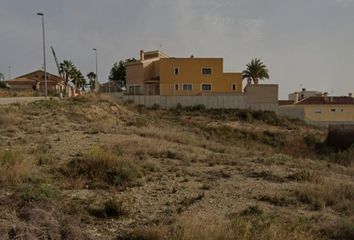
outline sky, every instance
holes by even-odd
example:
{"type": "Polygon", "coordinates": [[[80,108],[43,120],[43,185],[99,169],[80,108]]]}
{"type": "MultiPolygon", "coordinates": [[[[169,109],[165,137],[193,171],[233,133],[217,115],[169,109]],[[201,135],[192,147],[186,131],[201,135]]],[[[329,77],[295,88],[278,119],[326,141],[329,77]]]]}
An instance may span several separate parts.
{"type": "Polygon", "coordinates": [[[196,57],[224,57],[224,71],[229,72],[239,72],[245,69],[245,65],[253,58],[261,58],[270,70],[271,79],[264,82],[280,84],[280,99],[287,99],[287,94],[302,89],[325,91],[337,95],[346,95],[354,90],[354,0],[0,0],[0,71],[8,77],[10,65],[12,78],[41,68],[43,64],[41,19],[36,13],[41,12],[45,13],[48,72],[57,73],[55,62],[49,47],[53,46],[60,61],[70,59],[85,75],[91,71],[95,71],[95,57],[93,47],[98,49],[99,78],[101,82],[107,81],[110,69],[116,61],[133,57],[138,58],[140,49],[149,50],[159,49],[174,57],[186,57],[192,54],[196,57]]]}

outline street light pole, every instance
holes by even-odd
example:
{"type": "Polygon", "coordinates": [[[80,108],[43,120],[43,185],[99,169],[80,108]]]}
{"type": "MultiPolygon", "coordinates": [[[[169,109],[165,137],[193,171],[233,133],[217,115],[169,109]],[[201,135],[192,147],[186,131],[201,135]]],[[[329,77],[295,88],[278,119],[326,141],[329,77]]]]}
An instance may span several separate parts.
{"type": "Polygon", "coordinates": [[[42,13],[37,13],[37,15],[42,17],[42,25],[43,41],[43,50],[44,66],[44,71],[45,87],[45,98],[47,98],[48,92],[47,81],[47,77],[46,60],[46,53],[45,36],[45,31],[44,18],[44,14],[42,13]]]}
{"type": "Polygon", "coordinates": [[[8,69],[8,79],[11,79],[12,78],[11,73],[11,67],[9,64],[8,69]]]}
{"type": "Polygon", "coordinates": [[[94,53],[95,51],[95,57],[96,71],[96,75],[95,88],[96,93],[98,90],[98,59],[97,54],[98,56],[97,52],[97,48],[93,48],[94,53]]]}

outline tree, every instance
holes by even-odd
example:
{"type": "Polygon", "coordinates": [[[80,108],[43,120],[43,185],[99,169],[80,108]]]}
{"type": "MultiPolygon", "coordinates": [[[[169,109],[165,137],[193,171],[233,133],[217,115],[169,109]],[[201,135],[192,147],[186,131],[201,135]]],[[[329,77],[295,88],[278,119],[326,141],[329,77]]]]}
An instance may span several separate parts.
{"type": "Polygon", "coordinates": [[[5,79],[5,77],[3,73],[0,73],[0,88],[7,88],[7,87],[4,81],[5,79]]]}
{"type": "Polygon", "coordinates": [[[89,79],[89,85],[92,92],[95,88],[96,78],[96,74],[93,72],[91,72],[87,74],[87,78],[89,79]]]}
{"type": "Polygon", "coordinates": [[[86,83],[86,79],[85,78],[81,72],[80,70],[79,70],[74,66],[71,70],[70,74],[72,83],[73,83],[76,88],[80,89],[85,90],[86,83]]]}
{"type": "Polygon", "coordinates": [[[125,65],[130,62],[134,62],[137,60],[134,58],[130,59],[128,59],[119,61],[119,63],[114,63],[109,75],[109,80],[117,82],[118,86],[122,87],[126,85],[126,69],[125,65]]]}
{"type": "Polygon", "coordinates": [[[246,65],[247,67],[247,69],[242,72],[243,78],[243,79],[247,79],[248,84],[250,84],[253,82],[254,84],[258,84],[259,80],[269,79],[269,71],[262,61],[261,60],[261,59],[256,58],[246,65]]]}
{"type": "Polygon", "coordinates": [[[60,74],[62,74],[62,75],[65,80],[65,86],[67,87],[70,80],[72,80],[72,75],[73,71],[75,68],[74,64],[70,61],[68,60],[64,60],[60,65],[59,70],[60,68],[60,74]]]}

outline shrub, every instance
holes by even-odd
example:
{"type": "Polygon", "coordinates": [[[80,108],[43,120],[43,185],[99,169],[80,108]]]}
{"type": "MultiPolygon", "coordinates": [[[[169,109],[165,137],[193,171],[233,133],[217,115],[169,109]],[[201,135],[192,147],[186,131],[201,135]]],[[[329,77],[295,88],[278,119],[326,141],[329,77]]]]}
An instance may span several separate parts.
{"type": "Polygon", "coordinates": [[[136,230],[124,236],[116,238],[118,239],[116,240],[158,240],[169,239],[165,236],[164,238],[164,235],[160,230],[152,228],[153,229],[142,229],[136,230]]]}
{"type": "Polygon", "coordinates": [[[153,104],[151,108],[153,110],[157,110],[161,109],[160,105],[158,104],[153,104]]]}
{"type": "Polygon", "coordinates": [[[340,151],[336,153],[332,153],[330,157],[330,161],[349,167],[353,165],[354,161],[354,146],[346,150],[340,151]]]}
{"type": "Polygon", "coordinates": [[[47,183],[40,178],[39,178],[35,176],[28,179],[28,180],[20,189],[20,194],[22,199],[26,201],[39,201],[52,198],[56,196],[58,192],[57,188],[52,185],[47,183]]]}
{"type": "Polygon", "coordinates": [[[192,112],[202,112],[206,110],[206,109],[205,105],[201,104],[197,105],[183,108],[187,111],[192,112]]]}
{"type": "Polygon", "coordinates": [[[127,214],[127,212],[123,206],[122,203],[117,201],[113,199],[110,199],[103,204],[103,207],[99,208],[89,208],[89,210],[90,214],[96,217],[101,218],[117,218],[123,216],[127,214]]]}
{"type": "Polygon", "coordinates": [[[348,218],[344,218],[339,222],[331,226],[327,226],[324,230],[323,228],[324,235],[329,239],[338,240],[350,240],[354,239],[354,218],[350,219],[348,218]]]}
{"type": "Polygon", "coordinates": [[[133,120],[128,122],[127,125],[130,126],[138,127],[139,128],[148,126],[148,122],[147,119],[140,117],[138,117],[133,120]]]}
{"type": "Polygon", "coordinates": [[[84,177],[92,181],[101,181],[109,184],[113,184],[117,186],[123,186],[127,185],[133,181],[140,176],[140,167],[131,160],[125,159],[115,154],[108,150],[98,147],[93,147],[81,158],[73,159],[68,165],[66,170],[67,174],[76,177],[84,177]]]}
{"type": "Polygon", "coordinates": [[[241,212],[241,215],[247,216],[252,215],[261,215],[263,214],[263,210],[257,205],[254,205],[250,206],[241,212]]]}
{"type": "Polygon", "coordinates": [[[16,151],[10,150],[0,150],[0,185],[5,186],[9,186],[13,185],[20,184],[29,177],[32,172],[33,168],[33,164],[30,160],[25,160],[23,155],[16,151]]]}

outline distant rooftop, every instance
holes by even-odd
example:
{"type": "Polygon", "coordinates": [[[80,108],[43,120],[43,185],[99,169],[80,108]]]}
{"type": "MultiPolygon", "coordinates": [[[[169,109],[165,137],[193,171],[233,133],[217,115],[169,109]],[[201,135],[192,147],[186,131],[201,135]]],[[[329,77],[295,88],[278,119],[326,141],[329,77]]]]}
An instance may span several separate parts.
{"type": "Polygon", "coordinates": [[[354,104],[354,98],[349,96],[313,96],[304,99],[295,104],[298,105],[309,105],[330,104],[354,104]]]}

